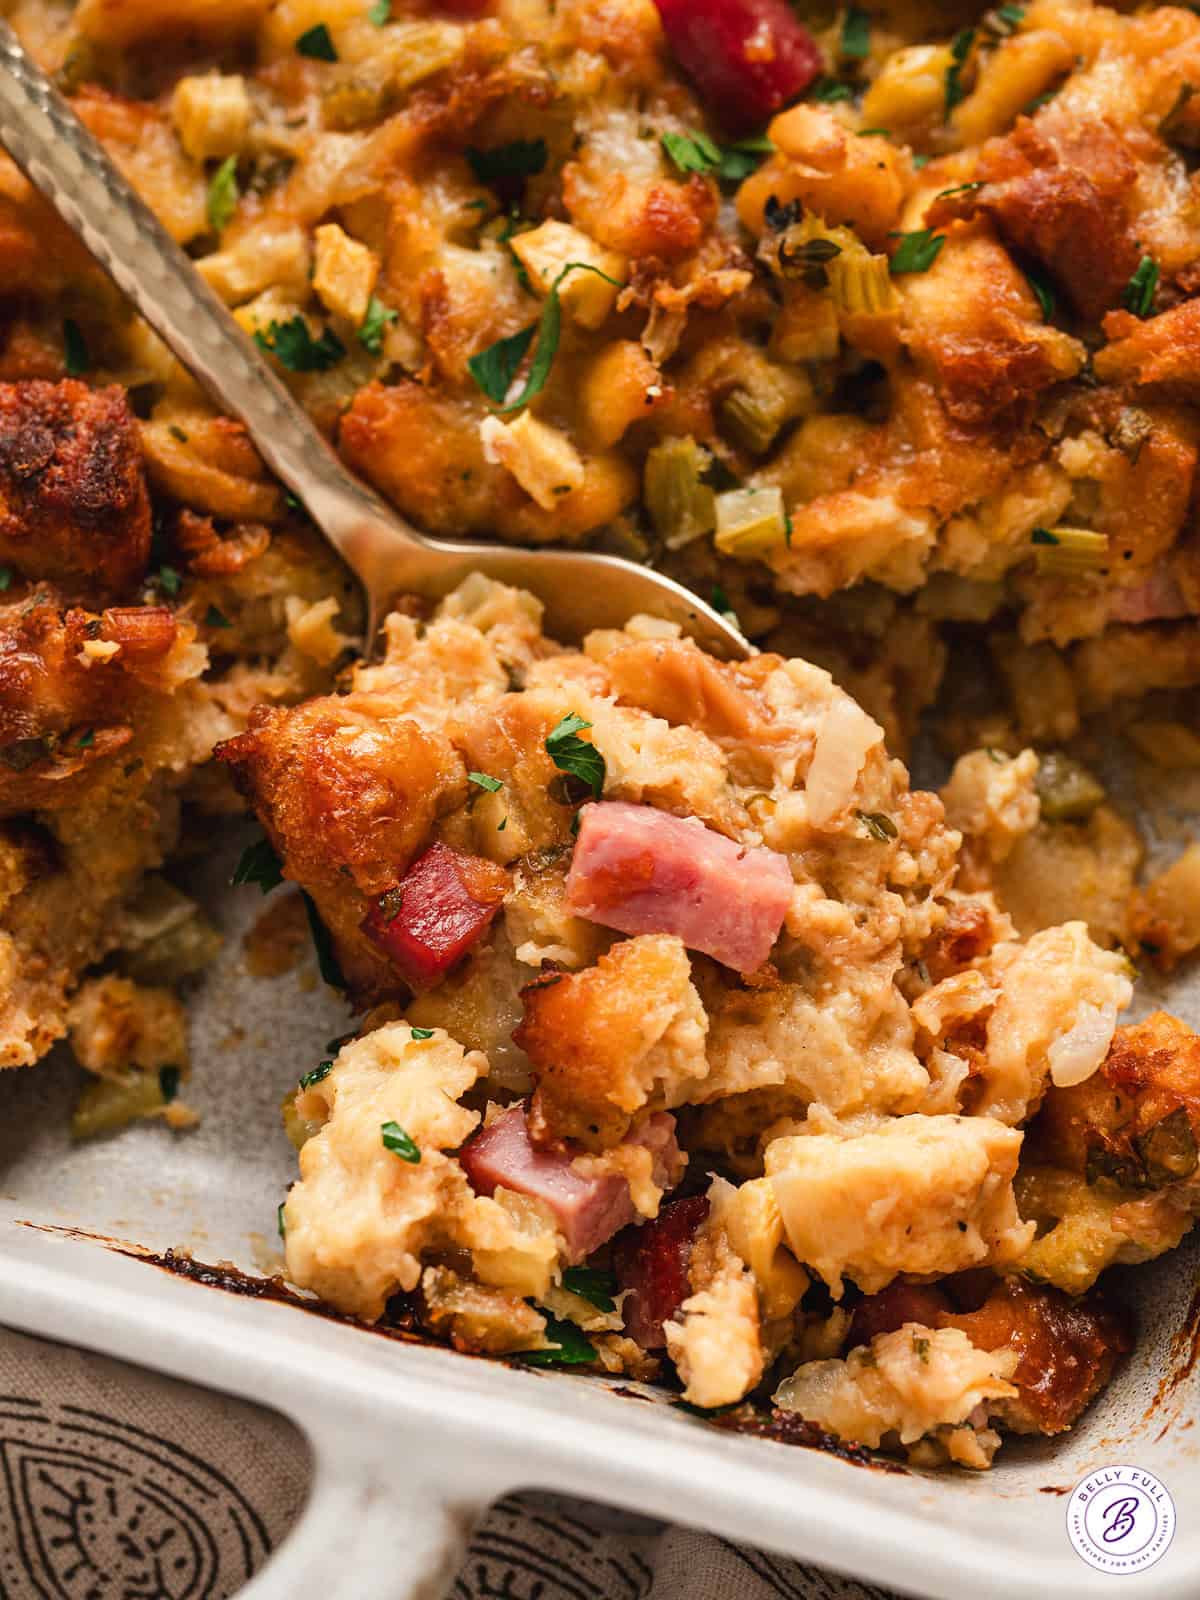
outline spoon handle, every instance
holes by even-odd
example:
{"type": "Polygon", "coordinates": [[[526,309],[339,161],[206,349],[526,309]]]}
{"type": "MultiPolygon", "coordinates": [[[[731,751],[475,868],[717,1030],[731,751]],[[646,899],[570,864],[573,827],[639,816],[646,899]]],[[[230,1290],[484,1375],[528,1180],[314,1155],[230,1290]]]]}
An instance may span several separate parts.
{"type": "Polygon", "coordinates": [[[364,523],[387,529],[391,556],[407,551],[428,561],[432,553],[387,505],[346,468],[255,346],[96,140],[20,44],[8,25],[0,22],[0,144],[77,235],[124,294],[223,410],[242,419],[267,465],[299,497],[328,538],[363,579],[361,533],[364,523]]]}

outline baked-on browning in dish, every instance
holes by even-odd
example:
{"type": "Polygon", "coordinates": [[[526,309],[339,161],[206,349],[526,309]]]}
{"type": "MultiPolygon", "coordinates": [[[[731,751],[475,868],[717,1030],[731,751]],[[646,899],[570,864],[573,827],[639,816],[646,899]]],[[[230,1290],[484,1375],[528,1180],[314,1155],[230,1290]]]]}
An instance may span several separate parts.
{"type": "Polygon", "coordinates": [[[930,1464],[988,1467],[1004,1432],[1056,1434],[1071,1426],[1130,1347],[1131,1331],[1097,1279],[1175,1247],[1196,1217],[1200,1044],[1165,1012],[1123,1026],[1135,973],[1121,946],[1169,969],[1200,947],[1200,846],[1135,890],[1143,844],[1072,744],[1088,716],[1109,710],[1158,772],[1199,766],[1200,582],[1196,537],[1200,19],[1179,8],[877,0],[805,22],[785,0],[82,0],[13,0],[12,23],[350,464],[431,533],[584,544],[658,563],[736,615],[761,652],[727,666],[645,617],[570,647],[545,638],[534,598],[472,577],[439,607],[399,596],[379,661],[364,663],[354,589],[237,423],[215,411],[11,166],[0,177],[0,1066],[31,1064],[65,1034],[92,1078],[74,1120],[80,1137],[147,1115],[186,1128],[187,1023],[176,986],[210,960],[219,936],[162,870],[178,847],[248,807],[265,829],[238,878],[280,892],[255,937],[262,971],[286,969],[307,907],[323,963],[358,1011],[356,1032],[298,1071],[283,1112],[301,1167],[281,1213],[289,1275],[345,1314],[406,1317],[462,1349],[677,1380],[701,1409],[772,1399],[792,1424],[930,1464]],[[911,789],[900,761],[956,650],[936,731],[957,760],[941,795],[911,789]]]}

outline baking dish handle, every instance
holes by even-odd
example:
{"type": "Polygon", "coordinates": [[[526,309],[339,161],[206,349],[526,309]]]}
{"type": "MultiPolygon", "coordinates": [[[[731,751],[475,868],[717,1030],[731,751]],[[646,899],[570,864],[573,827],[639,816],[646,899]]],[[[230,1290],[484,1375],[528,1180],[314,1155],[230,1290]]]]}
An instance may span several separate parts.
{"type": "Polygon", "coordinates": [[[312,1491],[299,1522],[269,1562],[239,1593],[239,1600],[416,1600],[442,1600],[461,1561],[469,1534],[487,1502],[460,1498],[426,1476],[426,1465],[415,1448],[400,1449],[386,1461],[365,1459],[344,1440],[324,1441],[310,1435],[315,1457],[312,1491]]]}

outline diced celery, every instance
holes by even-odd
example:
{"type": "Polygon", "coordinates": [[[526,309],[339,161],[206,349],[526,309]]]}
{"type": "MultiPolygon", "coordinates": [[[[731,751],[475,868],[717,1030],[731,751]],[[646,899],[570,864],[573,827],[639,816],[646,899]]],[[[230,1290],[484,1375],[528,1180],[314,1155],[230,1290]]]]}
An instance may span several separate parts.
{"type": "Polygon", "coordinates": [[[782,492],[778,486],[763,486],[734,490],[716,496],[716,546],[723,553],[747,560],[762,555],[787,543],[788,527],[782,492]]]}
{"type": "Polygon", "coordinates": [[[644,498],[656,530],[668,548],[674,550],[712,531],[716,525],[715,492],[700,480],[712,458],[690,436],[671,438],[654,447],[647,456],[644,474],[644,498]]]}
{"type": "Polygon", "coordinates": [[[1043,819],[1049,821],[1073,821],[1086,820],[1106,798],[1106,791],[1099,781],[1081,762],[1060,753],[1052,752],[1041,758],[1036,784],[1043,819]]]}

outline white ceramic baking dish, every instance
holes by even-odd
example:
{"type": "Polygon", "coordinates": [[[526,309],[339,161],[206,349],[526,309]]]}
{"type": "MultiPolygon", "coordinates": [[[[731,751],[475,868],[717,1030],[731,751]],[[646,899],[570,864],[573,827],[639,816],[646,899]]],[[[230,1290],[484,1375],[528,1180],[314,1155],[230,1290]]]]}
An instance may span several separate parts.
{"type": "MultiPolygon", "coordinates": [[[[663,1405],[638,1403],[623,1386],[563,1373],[530,1371],[385,1338],[284,1304],[232,1295],[185,1280],[96,1242],[98,1234],[157,1250],[182,1245],[206,1262],[231,1261],[250,1274],[270,1270],[276,1206],[294,1173],[294,1155],[278,1124],[280,1096],[347,1025],[345,1009],[306,972],[267,982],[245,975],[239,933],[262,907],[253,890],[210,897],[228,941],[192,1004],[196,1073],[186,1095],[204,1113],[201,1127],[184,1136],[144,1124],[109,1140],[71,1148],[65,1129],[78,1072],[67,1060],[0,1076],[0,1323],[124,1358],[279,1409],[308,1435],[316,1461],[312,1498],[298,1527],[244,1594],[247,1600],[388,1600],[440,1593],[472,1518],[492,1499],[519,1486],[555,1489],[698,1527],[937,1600],[999,1600],[1040,1590],[1065,1600],[1107,1592],[1116,1580],[1088,1569],[1066,1539],[1064,1492],[1094,1468],[1126,1461],[1155,1472],[1174,1494],[1180,1522],[1169,1554],[1135,1581],[1139,1600],[1193,1600],[1200,1588],[1200,1433],[1193,1427],[1200,1382],[1190,1370],[1198,1253],[1189,1248],[1121,1281],[1142,1322],[1136,1357],[1072,1436],[1056,1444],[1008,1442],[993,1473],[929,1476],[868,1468],[816,1451],[723,1432],[663,1405]]],[[[211,862],[211,886],[226,883],[234,849],[211,862]]],[[[1197,1006],[1174,994],[1175,1008],[1198,1023],[1197,1006]]]]}

